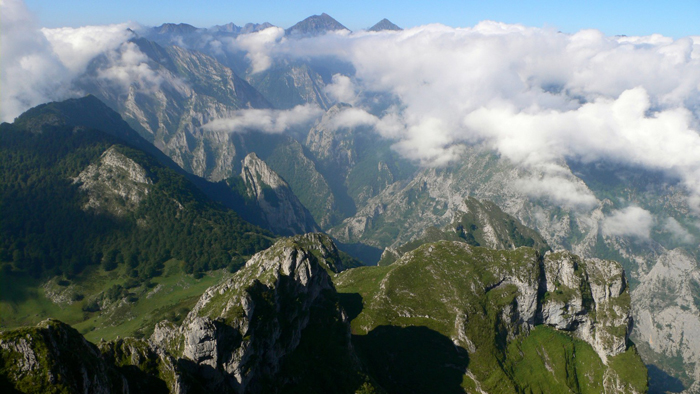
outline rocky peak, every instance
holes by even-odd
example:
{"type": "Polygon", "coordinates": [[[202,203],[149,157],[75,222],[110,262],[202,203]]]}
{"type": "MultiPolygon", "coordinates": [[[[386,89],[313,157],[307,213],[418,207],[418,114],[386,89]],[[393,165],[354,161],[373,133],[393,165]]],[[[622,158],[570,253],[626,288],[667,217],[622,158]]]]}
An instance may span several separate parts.
{"type": "Polygon", "coordinates": [[[583,259],[569,252],[549,253],[545,254],[543,265],[544,278],[540,292],[545,294],[541,308],[542,322],[558,329],[572,332],[575,336],[589,343],[596,351],[606,365],[608,358],[624,352],[627,348],[631,320],[630,297],[625,277],[625,273],[620,264],[611,260],[583,259]]]}
{"type": "Polygon", "coordinates": [[[303,206],[286,182],[262,160],[254,153],[249,153],[242,162],[241,176],[245,184],[248,196],[253,199],[261,211],[268,226],[275,232],[285,234],[304,233],[318,231],[319,229],[308,210],[303,206]]]}
{"type": "Polygon", "coordinates": [[[349,30],[344,26],[327,14],[325,12],[320,15],[314,15],[309,17],[289,28],[285,32],[287,35],[312,36],[323,34],[330,31],[343,30],[349,30]]]}
{"type": "Polygon", "coordinates": [[[247,23],[242,27],[240,29],[240,34],[247,34],[259,31],[264,30],[270,27],[271,27],[275,26],[268,22],[265,22],[260,24],[256,23],[247,23]]]}
{"type": "Polygon", "coordinates": [[[76,177],[73,181],[80,184],[80,189],[88,193],[88,200],[82,209],[93,209],[97,211],[108,212],[116,216],[122,216],[138,207],[141,201],[148,195],[150,187],[153,183],[142,166],[118,151],[116,147],[112,146],[103,153],[97,163],[91,164],[76,177]]]}
{"type": "Polygon", "coordinates": [[[330,258],[333,252],[328,246],[333,243],[326,235],[311,234],[280,240],[270,248],[253,256],[242,269],[227,281],[207,290],[179,328],[166,324],[159,324],[150,341],[166,350],[175,357],[195,364],[194,373],[206,379],[208,388],[220,392],[259,392],[265,379],[272,379],[282,366],[285,356],[293,353],[303,339],[304,329],[316,318],[313,314],[322,309],[321,313],[335,315],[339,322],[347,320],[339,309],[327,309],[327,302],[334,292],[332,281],[324,267],[325,255],[330,258]]]}
{"type": "Polygon", "coordinates": [[[387,30],[398,31],[404,30],[390,21],[385,18],[380,21],[370,28],[369,27],[368,31],[375,31],[375,32],[387,30]]]}

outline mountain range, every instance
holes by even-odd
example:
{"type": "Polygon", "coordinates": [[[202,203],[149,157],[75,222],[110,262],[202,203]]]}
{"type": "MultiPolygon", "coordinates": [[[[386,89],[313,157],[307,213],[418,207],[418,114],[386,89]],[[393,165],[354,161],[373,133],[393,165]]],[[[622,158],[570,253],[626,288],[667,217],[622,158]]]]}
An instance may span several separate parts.
{"type": "MultiPolygon", "coordinates": [[[[274,26],[266,23],[201,29],[185,24],[166,24],[137,33],[113,54],[96,57],[74,84],[86,97],[38,106],[0,128],[2,171],[2,311],[0,342],[0,388],[24,392],[57,391],[266,392],[667,392],[700,393],[700,267],[697,248],[677,236],[700,237],[689,216],[688,194],[678,182],[653,172],[616,163],[566,161],[561,176],[594,196],[591,210],[585,211],[516,187],[539,176],[480,144],[469,145],[449,166],[424,166],[404,156],[370,124],[339,123],[361,107],[378,116],[396,105],[394,98],[371,94],[342,99],[330,89],[342,78],[354,79],[354,66],[335,59],[274,56],[261,72],[245,50],[216,51],[206,37],[234,40],[274,26]],[[661,218],[644,238],[610,230],[605,218],[633,204],[661,218]],[[240,130],[234,122],[212,128],[216,121],[238,119],[244,110],[266,119],[301,107],[313,112],[307,121],[281,131],[259,122],[240,130]],[[135,52],[144,56],[140,64],[160,81],[137,80],[124,87],[107,77],[117,58],[135,52]],[[80,348],[80,358],[66,350],[80,348]]],[[[325,13],[310,17],[283,31],[285,40],[298,40],[348,29],[325,13]]],[[[401,28],[384,19],[368,31],[397,31],[401,28]]]]}

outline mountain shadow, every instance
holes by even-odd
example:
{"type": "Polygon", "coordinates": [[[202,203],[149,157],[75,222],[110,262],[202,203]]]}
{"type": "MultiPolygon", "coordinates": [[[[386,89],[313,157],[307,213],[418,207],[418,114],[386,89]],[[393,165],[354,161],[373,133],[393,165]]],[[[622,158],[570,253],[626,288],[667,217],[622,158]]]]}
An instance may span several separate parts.
{"type": "Polygon", "coordinates": [[[389,393],[464,393],[461,384],[470,359],[466,350],[456,345],[447,337],[438,332],[422,326],[399,327],[393,326],[379,326],[366,335],[352,335],[353,343],[368,370],[374,379],[389,393]]]}
{"type": "Polygon", "coordinates": [[[649,394],[674,393],[680,393],[686,389],[682,381],[677,378],[670,375],[655,365],[649,364],[647,367],[649,375],[649,394]]]}

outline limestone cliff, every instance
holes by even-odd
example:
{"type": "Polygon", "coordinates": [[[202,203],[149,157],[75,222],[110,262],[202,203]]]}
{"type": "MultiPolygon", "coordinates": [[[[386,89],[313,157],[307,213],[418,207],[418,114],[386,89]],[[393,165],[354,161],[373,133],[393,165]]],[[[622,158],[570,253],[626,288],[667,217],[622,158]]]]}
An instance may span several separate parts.
{"type": "Polygon", "coordinates": [[[315,232],[320,230],[310,213],[302,204],[285,181],[254,153],[249,153],[243,161],[241,175],[246,187],[248,196],[253,200],[262,212],[268,228],[279,234],[297,234],[315,232]]]}
{"type": "Polygon", "coordinates": [[[655,354],[664,356],[661,361],[673,365],[695,365],[695,369],[673,371],[683,378],[685,384],[695,381],[687,386],[687,393],[700,393],[700,330],[700,267],[696,260],[680,249],[676,249],[663,254],[646,276],[642,278],[642,282],[632,293],[632,297],[635,314],[635,334],[647,343],[642,348],[643,354],[653,359],[655,354]]]}
{"type": "Polygon", "coordinates": [[[108,212],[116,216],[122,216],[129,211],[133,211],[149,193],[149,187],[153,184],[152,180],[148,177],[144,168],[134,161],[121,153],[113,145],[101,155],[98,163],[91,164],[74,179],[74,183],[80,183],[80,189],[85,191],[89,198],[83,209],[93,209],[99,212],[108,212]]]}
{"type": "Polygon", "coordinates": [[[309,372],[289,375],[286,370],[295,367],[288,362],[296,359],[314,363],[319,361],[340,368],[335,372],[324,371],[336,376],[339,391],[344,391],[343,386],[355,384],[359,378],[359,367],[350,353],[350,340],[345,313],[337,307],[337,296],[327,270],[334,270],[337,251],[328,249],[328,237],[311,234],[279,241],[269,249],[256,255],[231,279],[206,291],[179,328],[165,323],[158,325],[150,341],[177,359],[190,365],[189,372],[200,379],[209,390],[220,392],[277,392],[290,385],[307,384],[313,386],[319,383],[307,381],[309,372]],[[333,344],[318,342],[324,339],[338,341],[333,344]],[[317,355],[305,353],[319,347],[317,355]],[[329,351],[335,358],[329,359],[329,351]],[[318,361],[307,360],[308,356],[318,361]]]}
{"type": "Polygon", "coordinates": [[[32,328],[27,328],[4,332],[0,332],[0,388],[4,392],[47,393],[79,392],[96,393],[129,392],[128,386],[113,366],[103,360],[100,352],[96,346],[86,341],[76,330],[65,324],[55,320],[47,320],[32,328]]]}

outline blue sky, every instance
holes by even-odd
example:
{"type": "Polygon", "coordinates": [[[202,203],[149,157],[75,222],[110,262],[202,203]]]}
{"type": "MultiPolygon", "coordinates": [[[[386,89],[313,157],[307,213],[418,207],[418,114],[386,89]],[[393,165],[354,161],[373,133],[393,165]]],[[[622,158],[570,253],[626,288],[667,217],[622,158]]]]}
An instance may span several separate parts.
{"type": "Polygon", "coordinates": [[[72,0],[26,0],[27,5],[44,27],[77,26],[135,21],[147,25],[158,25],[165,22],[183,22],[203,27],[231,22],[240,25],[250,22],[268,22],[286,28],[311,15],[326,12],[352,30],[367,28],[385,17],[404,28],[435,22],[455,27],[473,26],[483,19],[539,27],[551,27],[569,33],[588,28],[599,29],[607,35],[646,35],[657,33],[676,38],[691,35],[700,35],[700,0],[643,1],[566,1],[515,1],[453,0],[428,3],[387,0],[322,1],[318,0],[259,0],[255,1],[221,0],[124,0],[117,1],[72,0]]]}

